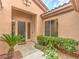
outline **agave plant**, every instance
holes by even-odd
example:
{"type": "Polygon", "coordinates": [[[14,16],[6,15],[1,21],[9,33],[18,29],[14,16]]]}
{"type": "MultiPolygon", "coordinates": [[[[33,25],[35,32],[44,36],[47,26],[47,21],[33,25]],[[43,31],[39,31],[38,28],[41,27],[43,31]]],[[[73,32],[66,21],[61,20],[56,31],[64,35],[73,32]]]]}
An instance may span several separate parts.
{"type": "Polygon", "coordinates": [[[6,42],[9,46],[10,47],[8,52],[8,56],[7,59],[12,59],[14,54],[14,47],[18,44],[22,42],[23,38],[21,35],[9,34],[4,34],[1,38],[2,41],[6,42]]]}

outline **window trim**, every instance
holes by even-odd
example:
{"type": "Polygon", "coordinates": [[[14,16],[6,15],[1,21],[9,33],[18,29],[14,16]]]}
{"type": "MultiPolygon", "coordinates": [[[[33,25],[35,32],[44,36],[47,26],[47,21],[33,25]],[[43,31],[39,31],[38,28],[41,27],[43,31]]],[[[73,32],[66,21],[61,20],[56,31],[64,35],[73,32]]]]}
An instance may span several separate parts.
{"type": "MultiPolygon", "coordinates": [[[[57,33],[57,37],[58,35],[58,25],[59,27],[58,23],[58,19],[46,19],[48,20],[44,20],[43,23],[43,35],[45,35],[45,23],[46,21],[50,21],[55,20],[53,21],[57,22],[57,31],[56,29],[57,33]]],[[[51,35],[51,23],[50,25],[50,37],[51,35]]]]}
{"type": "Polygon", "coordinates": [[[3,8],[2,3],[2,1],[0,0],[0,8],[3,8]]]}

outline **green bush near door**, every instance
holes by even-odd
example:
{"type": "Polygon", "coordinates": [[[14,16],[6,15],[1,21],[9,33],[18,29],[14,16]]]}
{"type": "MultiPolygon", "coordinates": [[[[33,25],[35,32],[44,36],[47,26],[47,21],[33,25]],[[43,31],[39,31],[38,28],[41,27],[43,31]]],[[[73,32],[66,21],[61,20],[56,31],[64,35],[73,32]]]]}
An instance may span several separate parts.
{"type": "Polygon", "coordinates": [[[36,48],[37,48],[43,51],[45,54],[46,59],[60,59],[58,58],[59,56],[58,51],[60,50],[57,48],[62,48],[63,49],[67,52],[72,53],[76,51],[76,46],[78,46],[78,41],[76,41],[70,38],[65,38],[57,37],[53,37],[40,35],[40,36],[37,37],[38,44],[36,44],[36,48]]]}

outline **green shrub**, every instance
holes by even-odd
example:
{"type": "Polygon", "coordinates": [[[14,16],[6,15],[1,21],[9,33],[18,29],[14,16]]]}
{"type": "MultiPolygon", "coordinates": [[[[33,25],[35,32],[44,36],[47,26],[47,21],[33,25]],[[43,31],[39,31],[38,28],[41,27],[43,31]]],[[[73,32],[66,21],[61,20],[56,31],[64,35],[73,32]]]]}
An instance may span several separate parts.
{"type": "Polygon", "coordinates": [[[59,59],[58,55],[59,56],[57,49],[53,48],[54,49],[47,49],[44,54],[44,55],[46,58],[47,59],[59,59]]]}
{"type": "Polygon", "coordinates": [[[69,52],[72,53],[76,51],[76,46],[78,46],[78,42],[70,38],[61,38],[61,37],[50,37],[50,36],[44,36],[42,35],[37,37],[38,44],[40,48],[40,50],[43,49],[43,52],[45,52],[45,54],[47,56],[46,59],[58,59],[58,57],[57,56],[55,57],[55,54],[54,53],[57,53],[57,49],[58,51],[60,50],[58,48],[61,48],[64,49],[66,52],[69,52]],[[52,51],[54,51],[53,53],[52,51]],[[49,52],[46,52],[49,51],[49,52]],[[52,54],[53,54],[53,55],[52,54]],[[56,58],[57,57],[57,58],[56,58]]]}
{"type": "Polygon", "coordinates": [[[43,48],[44,46],[37,44],[36,43],[35,48],[42,50],[43,50],[43,48]]]}
{"type": "Polygon", "coordinates": [[[39,44],[44,46],[48,44],[48,41],[49,37],[45,36],[41,36],[43,35],[37,37],[37,39],[39,44]]]}

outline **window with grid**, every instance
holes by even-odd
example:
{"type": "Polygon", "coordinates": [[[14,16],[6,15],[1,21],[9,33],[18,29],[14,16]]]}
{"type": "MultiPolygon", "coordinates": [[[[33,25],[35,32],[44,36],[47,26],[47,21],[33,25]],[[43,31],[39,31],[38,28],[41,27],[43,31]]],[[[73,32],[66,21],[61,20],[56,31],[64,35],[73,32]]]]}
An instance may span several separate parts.
{"type": "Polygon", "coordinates": [[[58,20],[48,20],[50,21],[45,21],[45,35],[48,36],[58,36],[58,20]]]}

